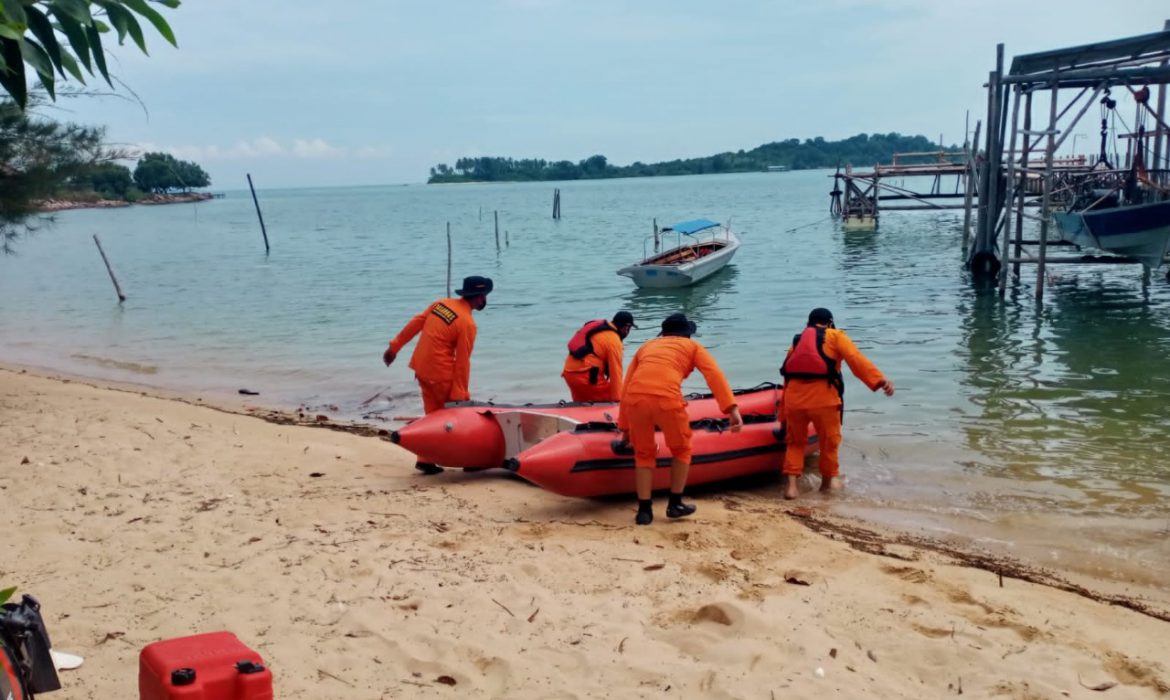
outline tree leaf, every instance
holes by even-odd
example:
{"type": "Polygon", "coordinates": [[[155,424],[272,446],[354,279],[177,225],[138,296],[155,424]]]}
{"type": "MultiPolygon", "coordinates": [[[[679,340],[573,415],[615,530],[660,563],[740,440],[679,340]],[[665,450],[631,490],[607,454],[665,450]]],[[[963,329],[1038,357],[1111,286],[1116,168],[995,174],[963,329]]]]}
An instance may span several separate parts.
{"type": "Polygon", "coordinates": [[[61,54],[61,62],[64,68],[82,84],[86,83],[84,75],[81,71],[79,66],[72,54],[64,50],[61,54]]]}
{"type": "Polygon", "coordinates": [[[92,23],[93,19],[88,3],[81,0],[56,0],[50,4],[50,10],[59,16],[62,12],[81,24],[88,24],[92,23]]]}
{"type": "Polygon", "coordinates": [[[55,100],[55,81],[53,65],[48,55],[42,47],[32,39],[26,39],[21,42],[23,56],[26,62],[33,66],[37,73],[41,83],[51,99],[55,100]]]}
{"type": "Polygon", "coordinates": [[[24,61],[33,67],[38,74],[53,76],[54,68],[51,60],[41,45],[31,38],[24,38],[18,42],[24,61]]]}
{"type": "MultiPolygon", "coordinates": [[[[85,67],[87,71],[93,74],[93,68],[90,56],[90,49],[84,25],[72,15],[54,6],[52,10],[54,16],[57,20],[57,27],[68,39],[73,52],[85,67]]],[[[92,22],[91,18],[83,24],[87,25],[92,22]]]]}
{"type": "Polygon", "coordinates": [[[27,25],[27,21],[24,12],[23,3],[19,0],[0,0],[0,13],[6,18],[5,23],[13,27],[18,31],[23,32],[27,25]]]}
{"type": "Polygon", "coordinates": [[[175,37],[171,28],[162,15],[152,8],[143,0],[123,0],[124,4],[131,9],[144,17],[152,23],[161,36],[171,44],[177,47],[177,43],[175,37]]]}
{"type": "Polygon", "coordinates": [[[18,40],[0,39],[0,54],[2,54],[7,65],[7,70],[0,72],[0,83],[11,96],[22,111],[27,104],[27,89],[24,64],[18,40]]]}
{"type": "Polygon", "coordinates": [[[100,30],[97,26],[99,23],[96,19],[93,24],[86,27],[85,30],[91,52],[94,62],[100,73],[110,86],[113,87],[112,81],[110,80],[100,36],[100,30]]]}
{"type": "Polygon", "coordinates": [[[6,24],[0,23],[0,38],[4,38],[14,40],[19,40],[23,35],[6,24]]]}
{"type": "Polygon", "coordinates": [[[125,38],[129,32],[129,22],[132,18],[129,12],[116,3],[100,0],[96,0],[97,4],[105,9],[106,15],[116,30],[118,35],[119,44],[123,44],[125,38]]]}
{"type": "Polygon", "coordinates": [[[30,29],[34,36],[39,40],[52,64],[59,74],[64,77],[61,59],[61,49],[50,21],[39,9],[30,5],[26,10],[30,29]]]}
{"type": "Polygon", "coordinates": [[[0,590],[0,605],[1,605],[8,601],[12,596],[17,589],[15,586],[0,590]]]}

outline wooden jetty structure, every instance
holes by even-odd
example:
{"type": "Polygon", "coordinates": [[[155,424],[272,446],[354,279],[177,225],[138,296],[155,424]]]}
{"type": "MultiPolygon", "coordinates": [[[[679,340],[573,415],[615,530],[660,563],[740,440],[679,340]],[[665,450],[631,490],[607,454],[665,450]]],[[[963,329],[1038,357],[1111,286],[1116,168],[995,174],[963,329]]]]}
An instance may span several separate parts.
{"type": "Polygon", "coordinates": [[[890,165],[875,165],[871,171],[856,171],[849,165],[834,175],[834,188],[830,193],[831,198],[830,213],[840,218],[843,230],[876,230],[881,210],[903,210],[959,208],[964,205],[936,201],[965,198],[965,183],[971,167],[971,153],[967,150],[960,151],[941,149],[937,151],[901,153],[894,154],[890,165]],[[894,184],[889,180],[908,177],[915,178],[931,177],[930,191],[917,192],[910,188],[894,184]],[[943,186],[944,179],[949,180],[953,177],[957,180],[954,192],[945,192],[943,186]]]}
{"type": "Polygon", "coordinates": [[[1137,263],[1137,259],[1116,255],[1050,255],[1050,247],[1075,245],[1054,223],[1054,217],[1072,209],[1078,195],[1090,187],[1120,188],[1140,177],[1143,187],[1154,199],[1170,200],[1170,171],[1166,167],[1170,130],[1166,125],[1166,87],[1170,80],[1170,24],[1168,20],[1162,31],[1110,41],[1017,56],[1005,73],[1003,44],[997,46],[996,68],[988,77],[987,130],[982,159],[976,158],[976,221],[967,262],[974,275],[995,279],[1004,294],[1010,269],[1018,281],[1022,264],[1036,264],[1035,298],[1042,299],[1048,264],[1137,263]],[[1100,148],[1096,160],[1066,162],[1054,156],[1094,106],[1100,109],[1100,148]],[[1114,96],[1133,97],[1135,133],[1116,133],[1110,123],[1128,123],[1114,96]],[[1039,233],[1035,240],[1024,240],[1024,221],[1036,221],[1039,233]],[[1111,130],[1115,140],[1127,141],[1126,155],[1109,151],[1111,130]],[[1028,206],[1038,207],[1038,212],[1024,211],[1028,206]]]}
{"type": "Polygon", "coordinates": [[[1143,262],[1123,255],[1071,253],[1077,243],[1064,238],[1053,217],[1068,211],[1087,183],[1113,182],[1118,189],[1134,171],[1135,159],[1141,159],[1142,184],[1157,197],[1170,200],[1170,130],[1166,118],[1166,94],[1170,76],[1170,24],[1167,20],[1162,31],[1115,40],[1017,56],[1005,72],[1004,44],[996,45],[996,68],[988,74],[987,118],[976,122],[973,138],[960,149],[896,154],[891,163],[860,172],[849,166],[835,173],[829,213],[840,219],[843,230],[875,230],[882,211],[934,209],[964,209],[962,251],[966,264],[975,276],[995,280],[1004,294],[1010,268],[1014,280],[1019,280],[1021,264],[1037,264],[1036,297],[1042,299],[1048,264],[1130,264],[1143,262]],[[1096,105],[1102,113],[1099,153],[1095,157],[1055,155],[1071,136],[1076,144],[1075,128],[1096,105]],[[1136,113],[1128,120],[1116,114],[1117,96],[1132,96],[1136,113]],[[1126,152],[1107,154],[1110,131],[1114,141],[1126,142],[1126,152]],[[1118,133],[1108,122],[1130,124],[1125,133],[1118,133]],[[1027,230],[1040,232],[1025,240],[1024,221],[1035,223],[1027,230]],[[1049,249],[1064,249],[1065,253],[1054,257],[1049,249]],[[907,186],[906,180],[930,185],[907,186]]]}

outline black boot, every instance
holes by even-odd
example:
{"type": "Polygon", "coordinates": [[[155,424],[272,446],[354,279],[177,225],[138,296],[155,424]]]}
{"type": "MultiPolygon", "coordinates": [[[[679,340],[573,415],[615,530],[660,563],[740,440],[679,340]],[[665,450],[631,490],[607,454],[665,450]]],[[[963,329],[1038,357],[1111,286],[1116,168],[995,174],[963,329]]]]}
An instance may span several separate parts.
{"type": "Polygon", "coordinates": [[[676,494],[672,492],[670,495],[666,515],[670,518],[678,518],[692,515],[697,509],[695,505],[682,503],[682,494],[676,494]]]}
{"type": "Polygon", "coordinates": [[[417,462],[414,467],[424,475],[434,475],[444,472],[443,468],[431,463],[417,462]]]}
{"type": "Polygon", "coordinates": [[[653,520],[652,505],[652,500],[639,500],[639,509],[635,521],[637,525],[647,525],[651,524],[653,520]]]}

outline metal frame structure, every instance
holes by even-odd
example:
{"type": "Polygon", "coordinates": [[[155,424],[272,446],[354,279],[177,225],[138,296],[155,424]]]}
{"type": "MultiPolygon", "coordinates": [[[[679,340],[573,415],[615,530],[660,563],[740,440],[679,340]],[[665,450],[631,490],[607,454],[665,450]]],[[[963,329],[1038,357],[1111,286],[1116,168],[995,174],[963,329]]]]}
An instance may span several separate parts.
{"type": "Polygon", "coordinates": [[[1162,32],[1014,57],[1009,71],[1004,72],[1004,46],[998,44],[996,69],[989,74],[985,160],[977,169],[975,189],[978,199],[973,245],[966,260],[974,273],[997,278],[1001,295],[1006,290],[1009,263],[1017,280],[1022,262],[1037,264],[1036,298],[1043,298],[1046,264],[1132,263],[1136,260],[1117,256],[1090,256],[1048,257],[1050,245],[1069,245],[1066,241],[1048,239],[1053,212],[1077,176],[1088,172],[1094,164],[1056,160],[1055,154],[1090,108],[1112,89],[1134,90],[1144,86],[1158,86],[1156,107],[1138,103],[1154,121],[1151,177],[1162,185],[1170,184],[1170,171],[1161,166],[1170,145],[1170,127],[1166,126],[1166,87],[1170,80],[1170,20],[1162,32]],[[1042,128],[1034,128],[1033,97],[1048,93],[1047,115],[1035,120],[1042,128]],[[1037,218],[1041,230],[1037,241],[1023,240],[1023,220],[1037,218]],[[1024,211],[1026,206],[1035,203],[1039,194],[1039,215],[1024,211]],[[1062,91],[1075,91],[1075,95],[1060,107],[1062,91]],[[1032,160],[1036,153],[1042,153],[1043,161],[1032,160]]]}

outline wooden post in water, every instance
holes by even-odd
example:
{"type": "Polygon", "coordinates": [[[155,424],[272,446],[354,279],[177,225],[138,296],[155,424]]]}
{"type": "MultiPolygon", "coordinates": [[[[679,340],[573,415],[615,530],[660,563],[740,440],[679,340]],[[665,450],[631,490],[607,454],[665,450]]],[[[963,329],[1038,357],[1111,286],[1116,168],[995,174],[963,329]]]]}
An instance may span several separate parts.
{"type": "Polygon", "coordinates": [[[261,211],[250,174],[246,174],[249,185],[261,228],[265,246],[266,254],[270,251],[269,243],[264,222],[261,211]]]}
{"type": "Polygon", "coordinates": [[[126,298],[121,289],[106,255],[103,250],[97,235],[94,233],[93,238],[105,265],[114,287],[120,303],[124,302],[126,298]]]}
{"type": "Polygon", "coordinates": [[[451,288],[452,282],[452,242],[449,222],[447,222],[447,277],[446,284],[447,298],[451,297],[452,292],[451,288]]]}
{"type": "MultiPolygon", "coordinates": [[[[1014,250],[1013,279],[1018,282],[1020,275],[1020,265],[1019,260],[1022,256],[1023,227],[1024,209],[1027,185],[1027,173],[1024,173],[1017,203],[1016,225],[1014,250]]],[[[1030,138],[1032,123],[1032,91],[1028,90],[1025,96],[1024,117],[1023,127],[1025,135],[1022,141],[1022,153],[1020,157],[1021,167],[1028,169],[1032,143],[1030,138]]]]}
{"type": "Polygon", "coordinates": [[[553,219],[558,221],[561,217],[561,197],[559,188],[554,189],[553,208],[553,219]]]}
{"type": "Polygon", "coordinates": [[[971,235],[972,215],[972,203],[980,170],[977,164],[977,159],[979,147],[979,139],[982,122],[978,121],[970,144],[968,156],[968,167],[966,173],[964,207],[965,211],[964,216],[962,242],[962,252],[966,260],[971,235]]]}
{"type": "Polygon", "coordinates": [[[1050,114],[1047,129],[1047,143],[1045,157],[1045,170],[1044,174],[1039,249],[1035,297],[1038,302],[1043,299],[1046,265],[1048,231],[1051,218],[1051,199],[1054,176],[1053,167],[1057,113],[1057,102],[1059,86],[1059,72],[1057,72],[1051,86],[1050,114]]]}
{"type": "Polygon", "coordinates": [[[508,232],[509,231],[505,230],[505,248],[510,247],[509,237],[508,232]]]}
{"type": "Polygon", "coordinates": [[[501,251],[500,243],[499,228],[499,223],[498,210],[494,210],[495,244],[496,242],[497,254],[501,251]]]}
{"type": "Polygon", "coordinates": [[[656,221],[655,217],[652,221],[653,234],[654,242],[654,252],[658,254],[660,247],[660,243],[659,230],[656,221]]]}
{"type": "MultiPolygon", "coordinates": [[[[999,293],[1002,298],[1006,294],[1008,249],[1012,228],[1013,216],[1016,212],[1013,200],[1017,195],[1017,189],[1022,198],[1025,180],[1026,161],[1017,163],[1016,146],[1018,135],[1019,114],[1021,105],[1021,90],[1016,86],[1010,89],[1012,97],[1012,110],[1011,133],[1008,151],[1007,187],[1004,199],[1002,244],[999,249],[1001,262],[998,277],[999,293]]],[[[1018,210],[1022,212],[1022,202],[1018,210]]]]}

